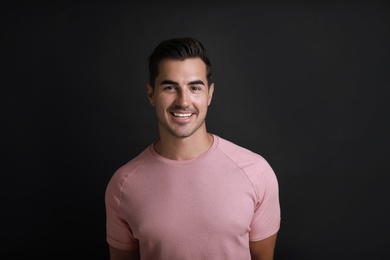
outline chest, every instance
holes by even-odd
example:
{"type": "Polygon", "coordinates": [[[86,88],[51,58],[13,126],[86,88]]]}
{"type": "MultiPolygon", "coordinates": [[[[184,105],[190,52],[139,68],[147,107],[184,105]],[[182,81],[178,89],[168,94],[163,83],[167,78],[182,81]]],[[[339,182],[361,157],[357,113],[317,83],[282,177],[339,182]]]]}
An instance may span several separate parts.
{"type": "Polygon", "coordinates": [[[179,240],[187,239],[189,235],[198,240],[213,235],[234,239],[247,235],[256,203],[256,197],[251,184],[243,171],[239,168],[219,169],[210,168],[201,170],[184,167],[179,167],[174,169],[154,171],[142,171],[130,178],[123,190],[121,210],[133,233],[134,237],[141,241],[149,241],[165,239],[179,240]]]}

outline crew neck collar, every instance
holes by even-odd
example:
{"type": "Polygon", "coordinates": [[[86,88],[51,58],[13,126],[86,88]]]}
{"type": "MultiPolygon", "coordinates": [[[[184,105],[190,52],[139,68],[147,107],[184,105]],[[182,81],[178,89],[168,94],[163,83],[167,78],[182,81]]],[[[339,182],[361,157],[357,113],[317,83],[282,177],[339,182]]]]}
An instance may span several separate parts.
{"type": "Polygon", "coordinates": [[[158,160],[164,163],[178,165],[185,165],[190,164],[203,159],[205,157],[206,157],[215,150],[218,145],[219,139],[219,137],[213,134],[212,133],[213,138],[213,142],[211,146],[207,151],[196,157],[192,159],[184,160],[177,160],[169,159],[158,154],[154,147],[154,143],[149,146],[149,150],[152,156],[158,160]]]}

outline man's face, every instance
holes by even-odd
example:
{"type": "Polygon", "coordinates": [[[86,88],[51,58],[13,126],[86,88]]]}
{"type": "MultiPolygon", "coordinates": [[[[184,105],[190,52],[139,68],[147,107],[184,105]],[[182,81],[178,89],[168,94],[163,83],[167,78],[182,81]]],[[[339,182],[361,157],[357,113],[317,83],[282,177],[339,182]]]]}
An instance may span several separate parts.
{"type": "Polygon", "coordinates": [[[159,124],[160,136],[169,135],[182,138],[197,134],[206,133],[205,119],[207,113],[207,109],[211,101],[214,88],[213,83],[209,88],[207,85],[206,70],[206,66],[200,58],[188,59],[183,61],[170,59],[166,59],[160,62],[159,67],[159,73],[155,81],[154,89],[148,84],[147,89],[148,97],[151,105],[155,107],[159,124]]]}

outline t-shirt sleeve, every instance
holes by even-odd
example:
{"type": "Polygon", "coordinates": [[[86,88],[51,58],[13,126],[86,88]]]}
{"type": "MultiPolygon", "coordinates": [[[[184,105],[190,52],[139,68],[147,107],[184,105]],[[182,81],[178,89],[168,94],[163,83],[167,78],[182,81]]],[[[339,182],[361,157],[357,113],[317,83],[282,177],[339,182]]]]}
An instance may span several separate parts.
{"type": "Polygon", "coordinates": [[[124,250],[133,250],[138,248],[138,241],[133,237],[131,229],[121,212],[120,208],[121,204],[121,193],[123,184],[125,180],[126,175],[118,171],[113,175],[107,186],[105,194],[106,216],[106,240],[109,245],[116,248],[124,250]]]}
{"type": "Polygon", "coordinates": [[[278,232],[280,226],[281,216],[279,198],[279,190],[277,178],[271,166],[261,157],[260,163],[252,170],[255,170],[251,174],[253,184],[257,197],[257,203],[250,228],[249,241],[256,241],[264,239],[278,232]]]}

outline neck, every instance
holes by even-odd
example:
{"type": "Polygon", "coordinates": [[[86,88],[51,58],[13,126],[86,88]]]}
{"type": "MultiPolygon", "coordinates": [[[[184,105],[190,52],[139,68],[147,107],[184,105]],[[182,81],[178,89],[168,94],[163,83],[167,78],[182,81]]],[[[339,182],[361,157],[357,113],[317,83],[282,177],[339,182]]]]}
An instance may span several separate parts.
{"type": "Polygon", "coordinates": [[[154,148],[160,155],[169,159],[176,160],[188,160],[193,159],[199,156],[204,153],[212,146],[213,140],[213,136],[206,132],[199,134],[201,135],[196,134],[189,137],[181,138],[170,135],[166,136],[160,136],[160,140],[155,143],[154,148]]]}

